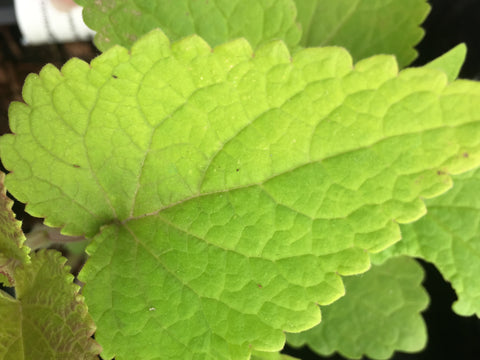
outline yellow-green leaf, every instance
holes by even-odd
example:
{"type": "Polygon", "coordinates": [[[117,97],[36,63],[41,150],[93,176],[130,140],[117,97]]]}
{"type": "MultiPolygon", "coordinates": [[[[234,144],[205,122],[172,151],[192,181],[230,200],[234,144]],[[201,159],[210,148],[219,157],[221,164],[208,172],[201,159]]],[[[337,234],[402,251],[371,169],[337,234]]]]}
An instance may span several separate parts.
{"type": "Polygon", "coordinates": [[[296,332],[311,328],[321,320],[318,305],[329,305],[344,293],[341,275],[361,274],[370,267],[369,253],[382,250],[400,239],[399,223],[412,222],[426,213],[423,199],[439,195],[451,187],[450,175],[468,170],[480,163],[480,84],[467,81],[448,82],[445,72],[422,68],[399,71],[393,56],[376,56],[354,64],[346,50],[335,47],[305,49],[292,56],[283,42],[273,42],[254,50],[245,40],[237,40],[212,49],[197,35],[172,43],[157,30],[136,42],[130,51],[116,46],[88,64],[72,59],[59,70],[50,65],[27,79],[23,92],[25,103],[12,104],[9,123],[14,134],[0,138],[1,160],[11,172],[7,177],[7,187],[36,216],[46,217],[46,224],[63,227],[64,233],[91,236],[90,257],[81,274],[87,303],[98,328],[96,338],[104,348],[103,357],[126,357],[133,352],[143,359],[163,358],[248,359],[252,350],[276,352],[284,346],[285,331],[296,332]]]}
{"type": "Polygon", "coordinates": [[[8,286],[14,286],[14,272],[16,267],[29,261],[29,248],[24,246],[25,237],[21,229],[21,225],[20,221],[16,220],[12,209],[13,201],[7,197],[4,182],[4,174],[0,172],[0,282],[1,282],[8,286]]]}
{"type": "Polygon", "coordinates": [[[50,250],[33,254],[30,263],[17,267],[15,271],[16,289],[16,299],[0,290],[0,316],[2,323],[0,330],[0,359],[9,360],[54,359],[62,360],[67,359],[96,359],[101,349],[91,337],[95,329],[93,322],[88,314],[82,296],[78,294],[79,286],[72,283],[73,277],[64,265],[66,259],[62,258],[58,252],[50,250]]]}

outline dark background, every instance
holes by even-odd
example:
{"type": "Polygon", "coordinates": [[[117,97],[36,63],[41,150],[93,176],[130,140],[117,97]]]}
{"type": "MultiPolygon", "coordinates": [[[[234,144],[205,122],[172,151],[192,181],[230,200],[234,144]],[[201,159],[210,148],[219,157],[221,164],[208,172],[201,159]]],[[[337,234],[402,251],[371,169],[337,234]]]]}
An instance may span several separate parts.
{"type": "MultiPolygon", "coordinates": [[[[429,341],[426,350],[417,354],[396,353],[393,360],[440,360],[444,359],[467,360],[480,360],[480,320],[475,317],[466,318],[455,315],[450,308],[457,297],[449,284],[444,281],[436,269],[430,264],[422,263],[426,271],[426,279],[424,284],[431,297],[431,303],[424,315],[427,324],[429,341]]],[[[480,0],[431,0],[432,10],[423,26],[427,34],[417,48],[419,56],[412,66],[420,66],[441,55],[459,43],[465,42],[468,48],[467,59],[459,77],[480,80],[480,0]]],[[[48,61],[59,67],[68,59],[75,56],[88,61],[99,53],[90,43],[76,43],[30,47],[24,47],[19,43],[20,35],[16,26],[0,26],[0,134],[8,132],[7,112],[9,103],[13,100],[21,100],[21,90],[24,79],[28,73],[38,72],[48,61]]],[[[285,352],[305,360],[314,359],[327,359],[311,353],[307,348],[297,350],[286,347],[285,352]]],[[[36,220],[26,215],[21,204],[15,204],[14,209],[19,219],[23,220],[24,231],[28,231],[36,220]]],[[[327,358],[333,360],[344,359],[337,355],[327,358]]],[[[5,3],[11,0],[1,0],[5,3]]]]}

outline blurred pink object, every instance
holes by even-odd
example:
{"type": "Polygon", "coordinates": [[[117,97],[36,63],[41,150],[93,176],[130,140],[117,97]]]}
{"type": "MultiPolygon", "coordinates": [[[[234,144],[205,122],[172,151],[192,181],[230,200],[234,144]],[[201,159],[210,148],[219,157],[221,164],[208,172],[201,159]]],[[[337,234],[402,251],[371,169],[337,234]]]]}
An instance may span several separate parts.
{"type": "Polygon", "coordinates": [[[57,10],[67,12],[69,11],[73,8],[79,6],[72,0],[50,0],[52,4],[57,10]]]}
{"type": "Polygon", "coordinates": [[[94,32],[84,24],[82,14],[82,7],[78,6],[73,0],[14,0],[15,10],[18,25],[22,34],[22,40],[25,45],[35,45],[49,43],[57,43],[86,40],[90,40],[93,36],[94,32]]]}

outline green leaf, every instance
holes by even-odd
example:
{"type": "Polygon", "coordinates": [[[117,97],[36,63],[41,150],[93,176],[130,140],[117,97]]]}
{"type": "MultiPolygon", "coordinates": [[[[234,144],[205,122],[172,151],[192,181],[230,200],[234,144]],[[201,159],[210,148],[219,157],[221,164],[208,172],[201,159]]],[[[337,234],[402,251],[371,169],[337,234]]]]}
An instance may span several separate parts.
{"type": "Polygon", "coordinates": [[[298,12],[298,20],[302,26],[303,32],[301,43],[304,46],[316,46],[337,45],[347,47],[355,61],[377,54],[394,54],[401,68],[409,64],[416,58],[417,53],[413,48],[422,38],[424,33],[420,26],[428,14],[430,8],[426,0],[334,0],[295,0],[298,12]]]}
{"type": "Polygon", "coordinates": [[[336,351],[348,358],[359,359],[364,355],[374,359],[389,359],[395,351],[414,352],[422,350],[426,343],[427,335],[425,325],[420,314],[428,305],[428,296],[421,284],[424,275],[421,267],[415,260],[404,257],[391,259],[382,265],[373,267],[370,271],[363,275],[344,278],[346,295],[335,303],[322,309],[323,319],[321,323],[308,331],[296,334],[288,334],[288,342],[292,345],[298,347],[306,344],[320,355],[330,355],[336,351]]]}
{"type": "Polygon", "coordinates": [[[458,76],[463,65],[465,61],[467,50],[466,45],[462,43],[458,45],[446,53],[436,59],[425,65],[425,67],[439,70],[444,71],[447,75],[449,82],[454,81],[458,76]]]}
{"type": "Polygon", "coordinates": [[[21,228],[21,223],[15,219],[15,216],[12,210],[13,201],[7,197],[4,182],[5,175],[0,171],[0,282],[8,286],[15,286],[14,275],[14,271],[17,266],[29,262],[29,248],[23,245],[25,238],[21,228]]]}
{"type": "Polygon", "coordinates": [[[409,69],[399,73],[393,56],[377,56],[352,65],[350,55],[341,48],[303,49],[292,57],[283,43],[273,42],[258,49],[252,58],[252,48],[242,39],[212,49],[196,35],[173,44],[157,30],[136,43],[131,51],[115,46],[89,64],[73,59],[59,71],[51,65],[28,77],[23,92],[26,104],[14,103],[10,111],[12,134],[0,138],[1,161],[12,171],[7,177],[8,190],[27,205],[27,210],[53,226],[64,226],[64,233],[94,237],[88,251],[91,256],[81,273],[88,306],[98,328],[96,339],[103,345],[105,359],[134,353],[145,359],[160,354],[165,358],[247,359],[251,350],[278,351],[284,346],[284,331],[299,332],[320,322],[319,305],[329,304],[344,294],[340,275],[358,274],[369,269],[369,252],[380,251],[400,239],[398,223],[411,222],[426,213],[422,198],[436,196],[451,187],[450,173],[458,173],[477,165],[480,160],[480,119],[480,84],[460,80],[449,85],[445,73],[430,69],[409,69]]]}
{"type": "Polygon", "coordinates": [[[2,326],[0,330],[0,359],[96,359],[101,347],[90,337],[96,329],[78,292],[79,287],[71,282],[73,277],[63,265],[66,261],[57,251],[42,251],[32,255],[31,263],[16,268],[15,274],[16,286],[16,299],[0,290],[0,317],[2,321],[2,326]]]}
{"type": "Polygon", "coordinates": [[[377,261],[399,254],[405,254],[423,259],[435,264],[446,280],[451,282],[457,294],[458,298],[453,307],[458,314],[468,316],[475,314],[480,317],[480,279],[478,275],[480,271],[480,232],[478,224],[480,223],[480,169],[455,177],[455,186],[448,194],[436,199],[432,199],[427,202],[428,210],[427,216],[415,223],[402,226],[403,239],[393,247],[375,256],[377,261]]]}
{"type": "Polygon", "coordinates": [[[171,40],[177,40],[190,35],[196,34],[204,38],[212,47],[236,38],[245,37],[255,47],[262,43],[275,39],[282,39],[290,46],[295,47],[300,40],[301,33],[295,21],[296,11],[293,0],[218,0],[214,1],[202,0],[177,0],[173,1],[159,0],[130,0],[116,1],[78,0],[76,2],[84,7],[83,16],[87,25],[97,32],[95,43],[100,50],[104,51],[116,44],[130,48],[136,39],[156,28],[160,28],[171,40]]]}

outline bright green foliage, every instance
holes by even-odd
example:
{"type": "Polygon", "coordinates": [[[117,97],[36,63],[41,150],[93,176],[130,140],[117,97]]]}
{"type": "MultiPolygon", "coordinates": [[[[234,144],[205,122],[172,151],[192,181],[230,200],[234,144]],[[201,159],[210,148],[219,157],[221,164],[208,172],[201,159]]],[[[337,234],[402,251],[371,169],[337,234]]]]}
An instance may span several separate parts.
{"type": "Polygon", "coordinates": [[[450,173],[458,173],[479,164],[480,84],[465,81],[448,84],[446,74],[432,69],[408,69],[399,74],[393,56],[377,56],[352,65],[350,55],[340,47],[306,49],[291,56],[283,42],[273,42],[256,50],[255,56],[246,40],[238,40],[212,49],[196,35],[173,44],[157,30],[136,43],[130,51],[116,46],[88,64],[72,59],[59,71],[51,65],[27,79],[23,92],[26,104],[14,103],[10,111],[12,134],[2,137],[0,147],[3,162],[12,172],[7,177],[8,190],[27,204],[27,210],[68,233],[93,235],[89,261],[81,272],[87,303],[98,328],[96,339],[103,345],[105,357],[127,358],[132,353],[145,360],[163,358],[247,359],[251,350],[277,351],[284,345],[284,331],[299,332],[320,322],[319,306],[331,303],[344,293],[340,275],[357,274],[369,269],[369,251],[379,251],[400,239],[398,223],[411,222],[426,213],[422,199],[438,195],[451,186],[450,173]]]}
{"type": "Polygon", "coordinates": [[[375,266],[366,274],[344,278],[346,295],[335,303],[323,308],[323,318],[321,323],[308,331],[297,334],[288,334],[288,342],[295,346],[307,345],[320,354],[329,355],[336,351],[349,358],[358,359],[365,355],[373,359],[389,359],[395,350],[409,352],[419,351],[425,346],[427,337],[425,325],[420,313],[428,305],[428,297],[421,284],[423,277],[423,271],[421,267],[415,260],[404,257],[392,258],[381,266],[375,266]]]}
{"type": "Polygon", "coordinates": [[[390,257],[399,254],[406,254],[424,259],[435,264],[447,281],[451,282],[453,287],[457,293],[458,299],[453,308],[458,314],[468,316],[474,314],[480,316],[480,220],[480,170],[475,171],[455,177],[455,187],[447,194],[437,199],[432,199],[427,202],[428,212],[426,217],[413,224],[402,226],[403,240],[383,253],[379,254],[377,259],[390,257]]]}
{"type": "Polygon", "coordinates": [[[98,33],[95,38],[96,46],[103,51],[117,44],[130,48],[136,39],[156,28],[160,28],[172,40],[177,40],[193,34],[197,34],[206,40],[212,47],[237,38],[244,37],[255,47],[260,44],[273,39],[282,39],[290,46],[298,45],[301,35],[300,30],[295,21],[296,15],[294,0],[141,0],[75,0],[85,8],[83,14],[85,23],[98,33]]]}
{"type": "Polygon", "coordinates": [[[33,255],[30,263],[17,267],[15,272],[16,288],[16,300],[0,290],[0,316],[2,323],[0,334],[0,359],[10,360],[49,359],[96,359],[100,348],[91,337],[95,328],[81,297],[78,293],[78,286],[72,283],[72,276],[63,265],[66,260],[57,251],[42,251],[33,255]]]}
{"type": "Polygon", "coordinates": [[[22,247],[25,238],[21,229],[21,223],[16,220],[11,208],[14,202],[8,198],[6,194],[6,190],[4,186],[4,174],[0,172],[0,282],[8,286],[14,286],[14,271],[16,267],[29,261],[28,251],[29,251],[28,247],[22,247]]]}
{"type": "Polygon", "coordinates": [[[355,61],[377,54],[395,54],[401,67],[408,65],[416,58],[417,54],[413,48],[421,39],[424,33],[420,25],[426,17],[430,8],[426,0],[295,0],[298,12],[298,20],[301,24],[303,32],[301,44],[305,46],[316,46],[337,45],[347,47],[355,61]]]}

